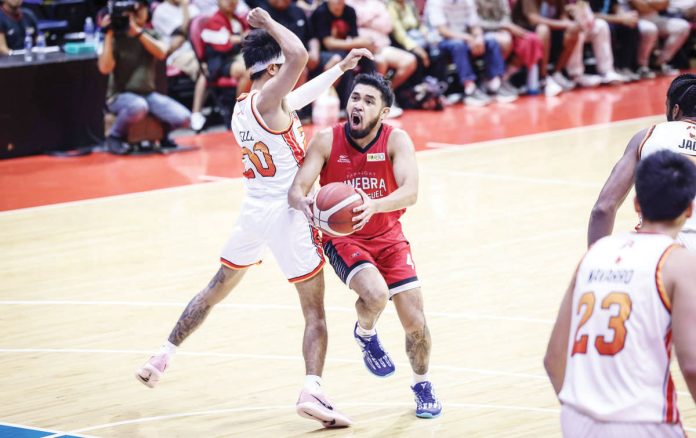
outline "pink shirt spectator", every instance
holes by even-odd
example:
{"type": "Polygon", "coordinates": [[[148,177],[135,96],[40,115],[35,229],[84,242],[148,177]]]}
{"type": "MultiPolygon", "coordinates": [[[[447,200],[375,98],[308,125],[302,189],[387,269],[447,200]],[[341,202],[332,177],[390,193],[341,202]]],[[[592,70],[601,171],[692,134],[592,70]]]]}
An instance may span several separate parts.
{"type": "Polygon", "coordinates": [[[357,16],[358,33],[361,36],[370,38],[380,50],[391,45],[389,35],[392,30],[392,23],[391,18],[385,3],[380,0],[347,0],[346,3],[355,9],[357,16]]]}
{"type": "Polygon", "coordinates": [[[475,0],[428,0],[426,4],[426,14],[428,23],[431,27],[436,29],[440,26],[445,26],[453,31],[460,32],[470,32],[471,27],[479,27],[481,23],[476,7],[475,0]]]}

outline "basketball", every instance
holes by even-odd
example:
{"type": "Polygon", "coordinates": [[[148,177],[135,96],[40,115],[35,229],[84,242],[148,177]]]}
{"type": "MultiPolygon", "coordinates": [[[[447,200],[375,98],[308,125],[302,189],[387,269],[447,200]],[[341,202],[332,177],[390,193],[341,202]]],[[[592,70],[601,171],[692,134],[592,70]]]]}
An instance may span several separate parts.
{"type": "Polygon", "coordinates": [[[356,215],[353,211],[353,209],[363,204],[362,196],[351,186],[345,183],[335,182],[323,186],[317,193],[314,200],[313,207],[314,225],[323,232],[333,236],[346,236],[352,234],[354,223],[352,219],[356,215]]]}

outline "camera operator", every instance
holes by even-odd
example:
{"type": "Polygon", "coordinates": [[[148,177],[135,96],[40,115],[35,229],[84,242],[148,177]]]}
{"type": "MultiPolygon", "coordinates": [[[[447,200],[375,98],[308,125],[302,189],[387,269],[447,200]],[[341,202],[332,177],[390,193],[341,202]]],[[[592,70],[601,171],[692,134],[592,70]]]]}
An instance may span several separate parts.
{"type": "Polygon", "coordinates": [[[165,135],[161,142],[162,147],[177,147],[166,135],[169,130],[189,126],[191,113],[187,108],[169,97],[155,92],[156,62],[165,60],[168,52],[168,46],[159,40],[157,33],[146,28],[149,19],[148,0],[123,0],[113,2],[108,14],[102,18],[101,27],[107,29],[102,52],[98,60],[98,67],[102,74],[112,74],[109,88],[108,109],[117,116],[106,140],[106,146],[109,151],[116,154],[128,154],[132,148],[126,141],[129,126],[143,119],[149,113],[164,123],[165,135]]]}

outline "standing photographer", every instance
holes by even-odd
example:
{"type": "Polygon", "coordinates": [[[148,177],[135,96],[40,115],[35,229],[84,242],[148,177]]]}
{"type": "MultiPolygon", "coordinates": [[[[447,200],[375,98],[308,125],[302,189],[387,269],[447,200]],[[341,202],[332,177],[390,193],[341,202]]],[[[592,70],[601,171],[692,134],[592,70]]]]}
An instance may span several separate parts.
{"type": "Polygon", "coordinates": [[[165,135],[161,142],[162,146],[176,146],[166,137],[169,130],[189,126],[191,113],[188,109],[171,98],[155,92],[156,62],[166,59],[168,49],[167,45],[160,41],[155,32],[145,28],[149,19],[148,0],[121,0],[112,2],[109,12],[102,20],[101,25],[107,29],[102,52],[98,60],[98,67],[102,74],[113,74],[110,83],[107,104],[109,110],[117,115],[116,119],[106,140],[106,146],[109,151],[116,154],[128,154],[131,150],[130,145],[125,141],[130,125],[141,120],[149,113],[164,123],[165,135]]]}

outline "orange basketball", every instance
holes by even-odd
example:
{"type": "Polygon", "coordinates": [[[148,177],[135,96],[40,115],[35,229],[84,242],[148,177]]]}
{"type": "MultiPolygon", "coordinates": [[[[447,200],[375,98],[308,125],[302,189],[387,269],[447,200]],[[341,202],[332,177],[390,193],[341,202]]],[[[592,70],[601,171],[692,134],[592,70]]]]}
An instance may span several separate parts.
{"type": "Polygon", "coordinates": [[[362,196],[351,186],[345,183],[335,182],[323,186],[316,194],[313,205],[314,225],[325,233],[334,236],[345,236],[353,233],[353,229],[354,223],[352,219],[356,214],[353,209],[363,204],[362,196]]]}

